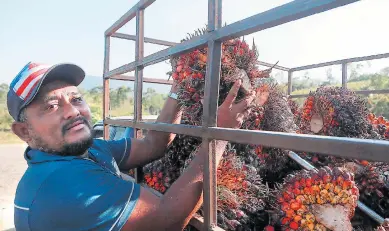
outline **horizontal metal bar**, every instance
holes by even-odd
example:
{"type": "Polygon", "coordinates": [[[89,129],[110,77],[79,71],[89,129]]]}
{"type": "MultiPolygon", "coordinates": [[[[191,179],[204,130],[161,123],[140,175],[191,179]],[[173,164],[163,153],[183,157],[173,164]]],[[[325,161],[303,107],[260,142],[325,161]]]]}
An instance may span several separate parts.
{"type": "Polygon", "coordinates": [[[131,121],[123,120],[113,120],[108,118],[104,121],[106,124],[119,125],[129,127],[167,132],[178,134],[183,134],[197,137],[201,137],[205,134],[206,137],[213,139],[231,141],[246,144],[260,145],[296,151],[303,151],[342,157],[346,158],[361,159],[373,161],[378,161],[389,162],[389,155],[386,154],[389,149],[389,141],[336,137],[275,132],[267,131],[256,131],[239,129],[217,128],[216,127],[206,128],[195,126],[176,124],[155,123],[139,122],[135,123],[131,121]]]}
{"type": "MultiPolygon", "coordinates": [[[[161,40],[150,38],[144,37],[144,42],[147,43],[155,44],[159,45],[170,46],[168,47],[173,46],[178,44],[178,43],[161,40]]],[[[136,37],[135,35],[131,35],[122,33],[115,33],[110,36],[112,37],[119,38],[129,40],[136,41],[136,37]]]]}
{"type": "Polygon", "coordinates": [[[373,94],[385,94],[389,93],[389,89],[383,89],[381,90],[363,90],[355,91],[355,93],[364,95],[373,94]]]}
{"type": "MultiPolygon", "coordinates": [[[[168,80],[152,78],[143,78],[143,82],[146,83],[152,83],[161,84],[172,85],[173,83],[173,81],[172,80],[168,80]]],[[[115,76],[108,78],[111,79],[116,80],[131,81],[135,81],[135,76],[117,75],[119,76],[115,76]]]]}
{"type": "Polygon", "coordinates": [[[201,36],[197,37],[185,42],[177,44],[177,45],[157,52],[145,57],[141,60],[139,62],[135,61],[124,65],[115,69],[114,69],[107,73],[104,77],[111,77],[111,76],[123,74],[127,72],[134,71],[137,65],[144,67],[150,65],[163,61],[174,55],[179,55],[193,50],[201,47],[205,47],[210,36],[210,34],[206,34],[201,36]]]}
{"type": "MultiPolygon", "coordinates": [[[[389,89],[384,89],[380,90],[361,90],[353,91],[357,94],[363,95],[376,94],[389,94],[389,89]]],[[[302,98],[307,97],[310,95],[308,94],[297,94],[295,95],[289,95],[290,98],[302,98]]],[[[352,89],[349,89],[348,87],[348,89],[352,91],[352,89]]]]}
{"type": "Polygon", "coordinates": [[[156,1],[154,0],[141,0],[135,5],[121,17],[111,26],[105,31],[105,35],[108,36],[110,36],[118,30],[128,22],[136,16],[136,12],[140,9],[144,9],[148,7],[150,5],[156,1]]]}
{"type": "Polygon", "coordinates": [[[147,56],[138,62],[129,63],[110,71],[105,77],[123,74],[127,72],[134,71],[136,66],[143,66],[143,67],[163,61],[174,55],[178,55],[205,46],[209,40],[220,40],[225,41],[229,39],[234,38],[279,25],[328,10],[355,2],[360,0],[323,0],[319,1],[305,0],[296,0],[294,1],[253,16],[226,26],[212,32],[194,38],[186,42],[180,43],[175,46],[162,50],[151,55],[147,56]]]}
{"type": "Polygon", "coordinates": [[[344,63],[348,63],[364,61],[372,60],[376,59],[389,58],[389,53],[385,53],[381,54],[367,56],[364,56],[351,58],[338,60],[309,65],[292,68],[289,70],[294,71],[299,71],[303,70],[316,68],[334,65],[339,65],[344,63]]]}
{"type": "MultiPolygon", "coordinates": [[[[197,229],[201,231],[204,225],[204,218],[198,214],[194,214],[192,218],[189,223],[191,225],[197,229]]],[[[155,195],[158,197],[162,197],[163,195],[158,191],[148,186],[147,184],[141,183],[140,185],[150,191],[155,195]]],[[[122,177],[126,179],[124,180],[135,182],[135,179],[131,176],[130,176],[125,173],[122,173],[125,175],[122,177]]],[[[217,226],[212,228],[212,231],[223,231],[225,230],[217,226]]]]}
{"type": "Polygon", "coordinates": [[[249,34],[269,28],[273,27],[293,21],[309,16],[336,8],[342,6],[359,1],[360,0],[322,0],[318,1],[306,0],[296,0],[291,2],[274,8],[226,26],[214,32],[212,39],[225,41],[230,39],[249,34]]]}
{"type": "Polygon", "coordinates": [[[290,69],[282,66],[276,65],[269,63],[261,61],[258,61],[258,64],[263,65],[261,66],[271,67],[269,68],[273,67],[275,69],[286,71],[290,71],[288,70],[290,69]]]}
{"type": "Polygon", "coordinates": [[[198,126],[185,125],[179,124],[154,123],[144,122],[139,122],[135,123],[134,121],[123,119],[116,119],[106,118],[104,122],[104,123],[108,124],[121,126],[126,127],[131,127],[141,129],[152,130],[172,133],[177,134],[182,134],[197,137],[201,137],[202,135],[203,128],[198,126]]]}
{"type": "Polygon", "coordinates": [[[311,152],[347,158],[362,159],[373,161],[380,161],[389,162],[389,155],[387,155],[389,148],[389,142],[387,141],[362,139],[338,137],[311,135],[263,131],[240,130],[221,128],[210,128],[205,131],[210,135],[208,136],[220,140],[226,140],[241,143],[253,144],[298,151],[311,152]]]}
{"type": "MultiPolygon", "coordinates": [[[[370,217],[380,224],[381,224],[384,222],[384,218],[383,218],[378,214],[374,211],[361,202],[359,201],[357,201],[357,205],[361,211],[362,211],[370,217]]],[[[303,159],[298,155],[295,153],[291,151],[289,151],[288,154],[289,157],[294,160],[301,166],[305,169],[310,170],[316,170],[316,168],[307,161],[303,159]]]]}

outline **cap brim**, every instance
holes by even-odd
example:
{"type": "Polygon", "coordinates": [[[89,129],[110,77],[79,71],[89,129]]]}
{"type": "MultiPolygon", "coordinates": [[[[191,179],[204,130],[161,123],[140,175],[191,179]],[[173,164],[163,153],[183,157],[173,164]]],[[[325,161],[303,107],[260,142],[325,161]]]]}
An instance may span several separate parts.
{"type": "Polygon", "coordinates": [[[77,65],[68,63],[63,63],[65,64],[58,64],[51,67],[39,81],[36,86],[33,90],[28,98],[26,98],[25,102],[22,106],[22,108],[27,106],[27,105],[31,103],[36,96],[42,86],[48,83],[56,80],[60,80],[75,85],[73,86],[77,86],[84,80],[85,76],[85,73],[83,69],[77,65]]]}

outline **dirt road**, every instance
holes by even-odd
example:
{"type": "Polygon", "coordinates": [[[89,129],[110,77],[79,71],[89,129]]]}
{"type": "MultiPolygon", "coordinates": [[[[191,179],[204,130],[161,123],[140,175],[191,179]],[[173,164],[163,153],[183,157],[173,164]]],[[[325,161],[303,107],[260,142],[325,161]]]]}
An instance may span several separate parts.
{"type": "Polygon", "coordinates": [[[27,167],[26,161],[24,159],[23,155],[26,145],[19,144],[15,145],[0,145],[0,231],[9,231],[13,230],[13,202],[16,188],[19,181],[27,167]]]}

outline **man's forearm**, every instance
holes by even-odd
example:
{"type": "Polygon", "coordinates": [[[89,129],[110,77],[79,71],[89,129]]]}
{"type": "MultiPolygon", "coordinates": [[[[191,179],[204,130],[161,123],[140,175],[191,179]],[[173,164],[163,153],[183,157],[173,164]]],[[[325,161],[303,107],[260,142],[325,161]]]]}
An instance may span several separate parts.
{"type": "MultiPolygon", "coordinates": [[[[148,140],[152,149],[152,154],[156,159],[163,156],[167,146],[174,140],[175,134],[163,132],[155,131],[148,131],[148,132],[145,138],[148,140]]],[[[168,97],[161,112],[156,121],[156,122],[163,123],[179,124],[182,116],[182,112],[179,107],[177,100],[168,97]]]]}
{"type": "MultiPolygon", "coordinates": [[[[158,211],[158,215],[163,217],[168,223],[172,225],[171,230],[176,230],[181,229],[186,226],[193,215],[200,207],[203,201],[203,179],[205,159],[208,154],[204,146],[202,144],[197,154],[183,174],[179,177],[164,195],[159,206],[160,211],[158,211]]],[[[216,163],[219,164],[228,141],[216,141],[216,163]]]]}

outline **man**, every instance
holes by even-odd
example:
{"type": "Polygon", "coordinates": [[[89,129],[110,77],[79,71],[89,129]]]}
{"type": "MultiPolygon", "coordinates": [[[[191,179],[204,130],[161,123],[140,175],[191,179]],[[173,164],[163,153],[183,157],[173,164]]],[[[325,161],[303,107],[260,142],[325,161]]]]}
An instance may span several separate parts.
{"type": "MultiPolygon", "coordinates": [[[[96,230],[182,230],[202,203],[203,175],[204,161],[207,154],[201,147],[188,168],[161,198],[135,183],[123,180],[119,170],[126,170],[143,165],[162,157],[168,144],[174,139],[174,135],[162,132],[150,131],[144,139],[123,139],[116,141],[108,141],[93,139],[90,121],[91,116],[89,107],[76,87],[83,81],[85,73],[79,66],[72,64],[62,64],[47,66],[35,63],[28,63],[20,72],[11,83],[7,98],[9,112],[15,121],[12,125],[13,132],[29,145],[24,154],[29,167],[19,183],[15,198],[15,226],[17,231],[96,230]]],[[[238,103],[234,102],[242,81],[237,81],[225,101],[218,109],[218,127],[239,128],[244,118],[250,111],[249,106],[255,95],[250,96],[238,103]]],[[[175,96],[177,88],[174,84],[157,122],[172,123],[180,123],[181,114],[175,96]]],[[[227,141],[218,141],[216,155],[219,163],[227,141]]]]}

